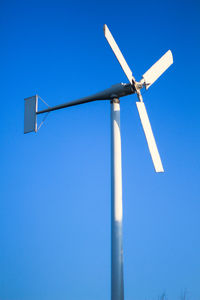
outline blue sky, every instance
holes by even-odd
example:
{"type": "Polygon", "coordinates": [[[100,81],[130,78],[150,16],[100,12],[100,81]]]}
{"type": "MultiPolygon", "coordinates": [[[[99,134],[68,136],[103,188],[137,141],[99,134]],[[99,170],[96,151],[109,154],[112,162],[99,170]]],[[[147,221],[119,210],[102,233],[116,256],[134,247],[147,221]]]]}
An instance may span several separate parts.
{"type": "Polygon", "coordinates": [[[155,300],[164,290],[170,299],[178,299],[186,288],[191,300],[199,299],[200,257],[199,219],[200,205],[199,180],[200,162],[199,116],[200,106],[199,96],[200,6],[198,1],[49,1],[20,1],[1,1],[0,7],[1,59],[0,79],[1,83],[1,130],[0,231],[0,300],[62,300],[67,299],[80,300],[101,300],[110,299],[110,103],[105,101],[91,103],[51,113],[37,134],[23,135],[24,99],[37,93],[51,105],[73,100],[101,90],[119,82],[128,82],[103,35],[103,23],[108,25],[135,76],[138,81],[144,72],[170,48],[174,57],[174,65],[143,95],[165,170],[165,174],[155,174],[135,105],[136,95],[121,99],[121,124],[123,175],[125,300],[155,300]]]}

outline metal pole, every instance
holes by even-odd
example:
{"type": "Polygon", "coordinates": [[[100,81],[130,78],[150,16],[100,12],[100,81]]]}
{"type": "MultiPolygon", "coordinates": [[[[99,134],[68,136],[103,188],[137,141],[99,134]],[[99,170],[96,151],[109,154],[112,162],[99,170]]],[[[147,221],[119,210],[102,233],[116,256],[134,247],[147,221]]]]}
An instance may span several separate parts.
{"type": "Polygon", "coordinates": [[[111,165],[111,228],[111,300],[124,300],[124,294],[123,271],[123,256],[122,233],[122,179],[121,156],[121,145],[120,122],[120,103],[118,98],[114,98],[111,102],[111,165]]]}

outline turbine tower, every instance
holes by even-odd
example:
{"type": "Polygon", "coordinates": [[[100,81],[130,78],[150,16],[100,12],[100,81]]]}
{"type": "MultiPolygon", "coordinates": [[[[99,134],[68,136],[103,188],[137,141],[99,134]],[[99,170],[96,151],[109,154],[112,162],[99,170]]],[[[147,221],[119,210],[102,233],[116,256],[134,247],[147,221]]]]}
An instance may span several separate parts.
{"type": "Polygon", "coordinates": [[[24,122],[24,133],[37,132],[37,116],[40,114],[48,113],[52,111],[89,102],[101,100],[108,100],[111,104],[111,300],[124,300],[123,263],[122,225],[123,218],[122,199],[122,177],[121,154],[120,112],[120,98],[132,94],[136,93],[139,101],[136,104],[152,160],[156,172],[164,172],[163,166],[160,157],[152,130],[148,116],[141,93],[142,88],[148,89],[166,70],[173,62],[172,52],[169,50],[146,72],[143,75],[141,80],[138,83],[133,76],[131,71],[120,50],[106,24],[104,26],[104,33],[107,40],[121,66],[129,81],[128,84],[122,83],[116,84],[105,90],[90,96],[79,99],[74,101],[68,102],[41,110],[38,110],[38,95],[33,96],[25,99],[24,122]]]}

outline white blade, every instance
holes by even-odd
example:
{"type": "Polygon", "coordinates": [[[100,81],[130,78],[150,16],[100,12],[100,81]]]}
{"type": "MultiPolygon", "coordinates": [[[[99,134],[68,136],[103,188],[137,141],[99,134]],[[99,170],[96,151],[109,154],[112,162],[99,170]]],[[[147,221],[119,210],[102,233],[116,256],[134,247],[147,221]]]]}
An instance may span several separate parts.
{"type": "Polygon", "coordinates": [[[144,131],[147,141],[149,149],[156,172],[164,172],[164,171],[160,157],[155,140],[150,123],[147,113],[144,103],[145,102],[136,102],[137,107],[140,117],[141,121],[144,131]]]}
{"type": "Polygon", "coordinates": [[[169,49],[150,69],[141,77],[143,77],[145,82],[146,88],[147,89],[160,77],[173,62],[173,58],[172,53],[169,49]]]}
{"type": "Polygon", "coordinates": [[[112,35],[106,24],[104,26],[104,34],[109,44],[113,51],[121,66],[127,77],[131,84],[133,80],[135,83],[135,78],[133,77],[132,72],[129,67],[124,58],[121,52],[112,35]]]}

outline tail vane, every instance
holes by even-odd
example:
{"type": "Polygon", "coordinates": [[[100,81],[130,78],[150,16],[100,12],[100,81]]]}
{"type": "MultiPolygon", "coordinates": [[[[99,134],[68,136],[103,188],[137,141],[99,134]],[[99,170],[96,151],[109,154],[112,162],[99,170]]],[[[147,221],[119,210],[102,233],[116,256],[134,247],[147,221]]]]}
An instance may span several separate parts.
{"type": "Polygon", "coordinates": [[[35,132],[37,132],[37,117],[38,101],[38,95],[37,95],[27,98],[24,99],[24,133],[35,132]]]}

